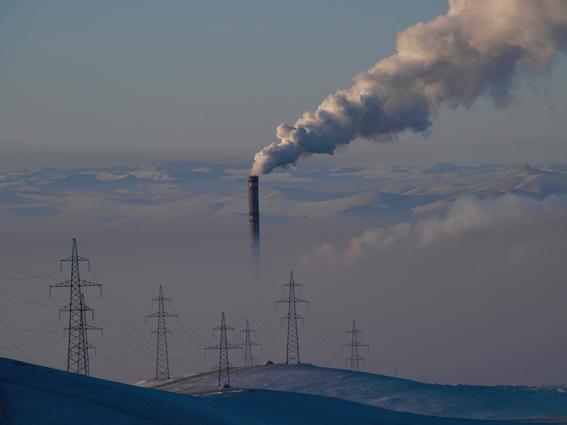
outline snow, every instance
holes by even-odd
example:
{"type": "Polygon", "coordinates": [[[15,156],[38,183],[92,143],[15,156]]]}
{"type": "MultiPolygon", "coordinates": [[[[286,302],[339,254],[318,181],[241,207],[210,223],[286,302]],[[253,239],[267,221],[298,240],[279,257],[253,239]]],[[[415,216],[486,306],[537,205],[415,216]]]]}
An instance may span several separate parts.
{"type": "MultiPolygon", "coordinates": [[[[383,408],[426,415],[483,419],[520,419],[567,416],[567,393],[561,388],[544,387],[446,385],[430,384],[380,375],[343,370],[323,368],[304,364],[302,365],[269,365],[243,369],[236,369],[231,373],[232,383],[238,387],[275,390],[320,395],[358,402],[383,408]]],[[[187,394],[204,391],[213,387],[216,377],[213,372],[186,377],[181,377],[164,382],[147,381],[139,384],[169,391],[187,394]]]]}
{"type": "MultiPolygon", "coordinates": [[[[470,421],[465,420],[437,418],[390,411],[371,406],[325,397],[294,393],[254,390],[214,393],[202,396],[191,396],[122,384],[78,375],[7,359],[0,359],[0,424],[21,425],[51,425],[74,424],[97,425],[147,425],[151,424],[170,425],[235,425],[239,424],[258,425],[282,425],[286,424],[303,425],[319,424],[332,425],[354,425],[359,424],[392,425],[471,425],[470,421]]],[[[512,423],[493,421],[477,421],[477,425],[504,425],[512,423]]]]}

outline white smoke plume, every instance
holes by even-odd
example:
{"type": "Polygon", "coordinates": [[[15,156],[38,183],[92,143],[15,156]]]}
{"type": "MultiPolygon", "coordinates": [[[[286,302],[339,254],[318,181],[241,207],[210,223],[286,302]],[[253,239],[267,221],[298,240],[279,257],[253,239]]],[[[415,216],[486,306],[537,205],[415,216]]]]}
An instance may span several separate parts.
{"type": "Polygon", "coordinates": [[[405,222],[387,227],[380,227],[367,230],[360,235],[350,239],[345,248],[341,249],[332,244],[323,244],[301,258],[301,266],[306,269],[316,269],[322,266],[331,270],[338,268],[354,266],[369,256],[399,248],[411,251],[418,251],[444,241],[466,236],[479,232],[506,228],[513,232],[524,232],[529,228],[535,228],[542,226],[567,235],[567,196],[551,196],[542,201],[509,194],[497,198],[484,200],[474,197],[457,199],[445,215],[432,217],[414,222],[405,222]]]}
{"type": "Polygon", "coordinates": [[[429,22],[417,24],[398,34],[395,54],[379,61],[369,70],[355,77],[352,87],[332,93],[313,111],[306,112],[293,126],[283,124],[277,125],[276,134],[279,141],[268,145],[255,154],[252,175],[271,173],[274,168],[294,165],[300,157],[312,154],[333,154],[339,146],[344,146],[359,138],[386,141],[404,131],[427,132],[436,113],[442,105],[455,108],[462,105],[469,106],[481,95],[490,95],[497,106],[505,106],[509,100],[509,90],[512,79],[520,71],[536,72],[546,70],[556,55],[567,51],[567,0],[449,0],[449,11],[429,22]]]}

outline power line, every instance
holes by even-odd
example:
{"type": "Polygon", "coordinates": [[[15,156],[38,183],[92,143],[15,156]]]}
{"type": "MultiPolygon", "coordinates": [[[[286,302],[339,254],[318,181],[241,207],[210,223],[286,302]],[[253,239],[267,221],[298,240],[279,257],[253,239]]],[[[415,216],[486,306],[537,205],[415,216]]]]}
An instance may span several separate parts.
{"type": "MultiPolygon", "coordinates": [[[[140,344],[133,334],[135,333],[146,343],[151,344],[150,340],[145,337],[115,305],[111,298],[104,295],[109,292],[107,288],[102,295],[102,299],[111,314],[118,320],[117,324],[121,326],[126,336],[130,336],[131,340],[125,339],[122,334],[114,333],[111,327],[108,328],[108,333],[115,336],[112,338],[105,337],[105,340],[109,342],[111,347],[117,355],[120,360],[126,365],[127,370],[119,368],[127,373],[135,379],[141,379],[146,375],[136,368],[132,362],[128,361],[129,357],[123,355],[114,341],[118,341],[124,343],[128,343],[128,347],[132,350],[142,354],[149,359],[153,359],[153,355],[149,354],[146,347],[140,344]],[[128,327],[124,326],[125,323],[128,327]]],[[[99,358],[106,359],[102,356],[96,356],[99,358]]],[[[116,367],[115,363],[112,364],[116,367]]]]}
{"type": "MultiPolygon", "coordinates": [[[[135,326],[127,316],[122,313],[120,309],[115,303],[112,298],[116,299],[120,302],[120,298],[115,293],[111,293],[107,287],[102,294],[102,299],[107,308],[114,316],[117,320],[117,324],[121,325],[126,333],[132,337],[132,341],[136,346],[138,351],[142,352],[144,354],[149,358],[153,358],[153,355],[148,353],[147,348],[140,344],[134,337],[134,333],[142,340],[146,343],[151,345],[152,343],[140,330],[141,326],[135,326]],[[112,297],[107,297],[106,293],[110,293],[112,297]],[[126,328],[129,327],[130,331],[126,328]],[[125,324],[128,326],[123,326],[125,324]]],[[[93,271],[89,270],[90,273],[97,282],[98,280],[93,271]]],[[[125,304],[122,301],[121,304],[125,304]]]]}
{"type": "Polygon", "coordinates": [[[0,334],[0,340],[2,343],[4,347],[8,352],[10,356],[10,357],[14,358],[14,355],[11,349],[9,344],[7,343],[2,334],[1,332],[0,334]]]}
{"type": "Polygon", "coordinates": [[[114,304],[111,299],[106,297],[105,292],[102,297],[103,301],[106,305],[111,313],[119,320],[119,324],[122,325],[126,323],[133,332],[129,332],[129,331],[124,325],[123,329],[125,330],[126,334],[132,336],[132,340],[131,342],[135,344],[138,350],[144,354],[149,358],[153,358],[153,356],[146,351],[146,347],[142,346],[134,337],[133,333],[135,332],[142,340],[151,345],[151,341],[144,336],[140,331],[138,327],[134,326],[127,317],[123,315],[120,311],[114,304]]]}
{"type": "Polygon", "coordinates": [[[129,375],[131,379],[135,380],[140,379],[141,375],[136,370],[131,367],[130,362],[126,359],[121,357],[117,357],[115,358],[98,355],[97,354],[97,359],[101,359],[100,360],[109,362],[115,369],[121,372],[124,372],[129,375]],[[134,373],[117,365],[114,360],[120,360],[127,364],[133,371],[134,369],[134,373]]]}
{"type": "Polygon", "coordinates": [[[171,305],[171,298],[164,298],[162,286],[160,284],[158,297],[153,299],[152,302],[157,302],[158,308],[157,312],[144,316],[147,318],[157,318],[157,329],[151,333],[157,335],[155,371],[155,379],[160,380],[169,379],[170,375],[168,351],[167,338],[167,334],[172,332],[166,327],[166,318],[175,317],[179,320],[178,315],[170,313],[165,311],[164,301],[168,301],[171,305]]]}
{"type": "MultiPolygon", "coordinates": [[[[112,342],[114,340],[107,338],[104,340],[108,341],[110,346],[118,356],[118,359],[122,360],[128,370],[129,369],[131,370],[126,372],[136,379],[141,379],[144,375],[135,367],[133,363],[127,360],[127,357],[123,356],[121,351],[119,350],[117,345],[112,342]]],[[[97,358],[105,359],[107,357],[97,355],[97,358]]],[[[146,352],[142,354],[147,355],[146,352]]],[[[119,370],[125,370],[124,368],[119,370]]],[[[112,333],[111,331],[108,333],[112,333]]]]}
{"type": "MultiPolygon", "coordinates": [[[[52,272],[48,274],[42,275],[36,275],[30,274],[2,264],[0,264],[0,268],[2,268],[6,270],[25,277],[25,278],[32,279],[43,279],[56,277],[54,276],[60,273],[58,272],[52,272]]],[[[17,280],[22,278],[20,278],[6,277],[5,279],[12,279],[17,280]]]]}
{"type": "Polygon", "coordinates": [[[2,307],[6,308],[9,307],[15,307],[27,304],[32,304],[46,306],[50,307],[54,307],[57,305],[55,304],[49,304],[40,302],[50,298],[50,296],[48,296],[41,298],[37,300],[31,300],[24,297],[22,297],[3,288],[0,288],[0,292],[2,292],[9,296],[24,302],[19,304],[9,305],[3,305],[2,307]]]}
{"type": "MultiPolygon", "coordinates": [[[[107,288],[102,293],[102,299],[108,310],[117,320],[116,324],[120,325],[127,336],[131,337],[130,341],[117,333],[109,332],[114,335],[114,338],[105,338],[106,341],[110,342],[110,346],[119,357],[125,364],[130,371],[126,372],[131,376],[141,379],[146,375],[133,366],[133,363],[127,360],[128,357],[123,356],[117,345],[111,343],[114,341],[119,341],[123,343],[130,343],[129,348],[136,352],[141,353],[149,359],[153,359],[155,357],[147,351],[147,347],[139,343],[135,335],[146,343],[151,345],[152,343],[140,330],[141,326],[135,326],[126,315],[123,314],[112,298],[120,300],[116,295],[111,293],[112,299],[105,294],[112,292],[107,288]]],[[[96,282],[98,280],[94,272],[89,270],[96,282]]]]}
{"type": "MultiPolygon", "coordinates": [[[[7,326],[2,320],[0,320],[0,324],[1,324],[12,343],[18,352],[21,358],[21,359],[25,360],[27,358],[26,357],[12,335],[7,326]]],[[[10,351],[9,348],[8,351],[10,351]]]]}
{"type": "MultiPolygon", "coordinates": [[[[18,344],[19,349],[27,351],[33,350],[46,347],[51,347],[55,344],[66,338],[65,336],[60,336],[56,338],[56,339],[39,343],[38,344],[36,340],[32,341],[35,343],[28,345],[29,341],[22,344],[18,344]]],[[[12,345],[11,348],[18,348],[14,345],[12,345]]]]}
{"type": "Polygon", "coordinates": [[[296,288],[302,285],[295,282],[293,271],[290,271],[290,282],[281,286],[288,287],[289,290],[287,298],[276,301],[276,303],[284,303],[288,304],[288,314],[282,318],[287,320],[287,332],[286,355],[286,364],[300,364],[300,350],[297,320],[303,320],[302,316],[297,313],[297,303],[308,303],[308,301],[296,297],[296,288]]]}
{"type": "Polygon", "coordinates": [[[8,322],[2,321],[3,325],[4,325],[17,330],[10,332],[15,333],[22,333],[26,332],[41,333],[50,333],[59,332],[61,328],[53,329],[45,329],[60,322],[56,321],[52,322],[41,327],[35,328],[28,328],[13,324],[8,322]]]}

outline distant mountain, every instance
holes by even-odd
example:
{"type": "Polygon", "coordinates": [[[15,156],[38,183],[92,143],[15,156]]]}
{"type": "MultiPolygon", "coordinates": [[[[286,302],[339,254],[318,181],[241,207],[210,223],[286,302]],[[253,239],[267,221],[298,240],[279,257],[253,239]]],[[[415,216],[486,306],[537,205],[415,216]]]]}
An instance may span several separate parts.
{"type": "Polygon", "coordinates": [[[477,189],[476,193],[483,191],[493,194],[498,193],[513,193],[521,195],[533,196],[541,198],[555,194],[567,194],[567,174],[561,172],[539,169],[526,166],[521,169],[516,171],[511,171],[492,181],[487,183],[481,190],[477,189]]]}
{"type": "Polygon", "coordinates": [[[414,207],[414,212],[421,214],[427,214],[441,210],[449,206],[451,202],[460,197],[467,196],[474,196],[482,198],[496,197],[506,194],[512,194],[540,199],[553,195],[567,195],[567,173],[551,170],[545,170],[531,167],[526,164],[520,168],[500,172],[495,176],[479,182],[474,181],[467,184],[461,184],[461,187],[444,192],[438,191],[438,200],[414,207]]]}
{"type": "MultiPolygon", "coordinates": [[[[456,199],[463,196],[494,197],[509,193],[541,199],[551,195],[567,195],[567,173],[561,171],[558,165],[544,169],[528,166],[512,168],[495,165],[464,166],[445,163],[422,167],[391,167],[369,168],[357,167],[302,169],[276,172],[260,178],[262,214],[266,217],[297,219],[339,216],[370,219],[374,217],[404,214],[428,214],[445,209],[456,199]]],[[[97,198],[97,202],[109,202],[109,214],[121,204],[130,205],[165,206],[169,215],[198,216],[206,211],[212,214],[245,215],[247,206],[246,180],[248,169],[227,166],[199,164],[194,162],[165,162],[132,166],[61,170],[50,168],[28,171],[0,172],[0,207],[20,217],[38,217],[56,214],[67,204],[81,197],[97,198]]],[[[127,215],[127,211],[120,211],[121,216],[127,215]]],[[[145,214],[139,208],[136,214],[145,214]]],[[[147,211],[148,217],[154,213],[147,211]]]]}
{"type": "Polygon", "coordinates": [[[474,173],[485,172],[483,173],[490,172],[501,171],[504,167],[497,165],[493,165],[489,164],[485,165],[458,165],[450,163],[438,163],[433,165],[429,166],[423,168],[423,172],[429,174],[449,173],[456,174],[474,173]]]}

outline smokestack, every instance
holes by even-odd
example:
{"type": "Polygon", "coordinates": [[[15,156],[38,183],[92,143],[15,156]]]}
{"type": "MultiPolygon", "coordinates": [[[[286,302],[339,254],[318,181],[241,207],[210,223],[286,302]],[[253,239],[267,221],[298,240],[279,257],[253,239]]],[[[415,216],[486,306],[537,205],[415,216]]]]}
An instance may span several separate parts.
{"type": "Polygon", "coordinates": [[[259,194],[258,190],[259,180],[258,176],[253,175],[248,177],[248,189],[249,211],[249,231],[250,247],[256,260],[259,261],[260,253],[260,226],[259,221],[260,217],[259,206],[259,194]]]}

